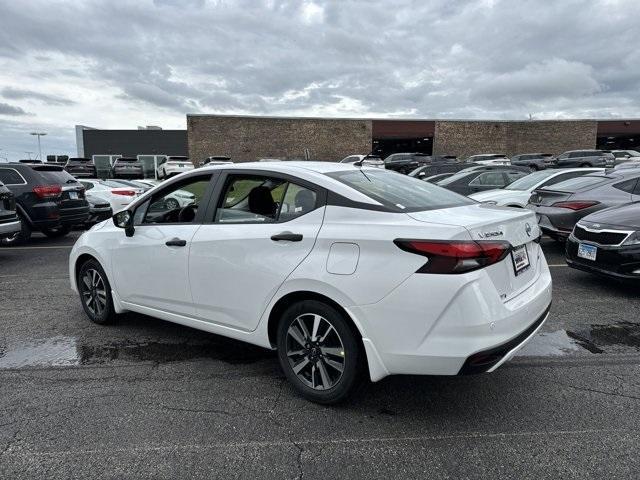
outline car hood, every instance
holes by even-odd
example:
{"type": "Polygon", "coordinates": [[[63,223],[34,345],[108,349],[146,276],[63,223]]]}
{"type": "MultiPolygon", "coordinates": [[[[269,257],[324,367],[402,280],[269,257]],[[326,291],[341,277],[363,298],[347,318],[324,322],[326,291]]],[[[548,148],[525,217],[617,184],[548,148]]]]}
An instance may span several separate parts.
{"type": "Polygon", "coordinates": [[[596,223],[601,225],[618,226],[640,230],[640,202],[635,202],[611,208],[608,208],[591,214],[583,218],[580,223],[590,226],[596,223]]]}

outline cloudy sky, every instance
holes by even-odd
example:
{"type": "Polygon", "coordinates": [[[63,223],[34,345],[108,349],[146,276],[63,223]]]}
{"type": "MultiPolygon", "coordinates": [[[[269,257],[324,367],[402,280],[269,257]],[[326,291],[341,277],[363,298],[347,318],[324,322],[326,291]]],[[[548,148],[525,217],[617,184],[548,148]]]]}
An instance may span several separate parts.
{"type": "Polygon", "coordinates": [[[75,154],[74,125],[81,124],[102,128],[135,128],[139,125],[159,125],[165,128],[186,128],[185,113],[220,113],[312,116],[500,119],[549,118],[640,117],[640,0],[339,0],[331,1],[315,0],[152,0],[110,1],[0,0],[0,157],[25,158],[25,151],[37,151],[36,140],[28,132],[44,130],[43,153],[75,154]]]}

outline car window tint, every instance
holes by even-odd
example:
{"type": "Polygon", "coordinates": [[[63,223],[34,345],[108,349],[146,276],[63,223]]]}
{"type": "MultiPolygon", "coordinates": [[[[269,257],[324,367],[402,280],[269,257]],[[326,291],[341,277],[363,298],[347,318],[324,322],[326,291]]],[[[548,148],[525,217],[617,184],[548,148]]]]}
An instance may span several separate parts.
{"type": "Polygon", "coordinates": [[[509,181],[512,182],[527,175],[528,174],[524,172],[508,171],[503,173],[507,174],[506,175],[509,181]]]}
{"type": "Polygon", "coordinates": [[[505,184],[504,178],[501,172],[487,172],[480,175],[470,182],[470,185],[493,186],[501,186],[505,184]]]}
{"type": "Polygon", "coordinates": [[[230,175],[226,181],[222,196],[216,210],[214,221],[218,223],[271,223],[276,222],[279,208],[282,204],[287,186],[287,181],[281,179],[255,175],[230,175]]]}
{"type": "Polygon", "coordinates": [[[538,188],[541,188],[547,186],[556,184],[572,178],[576,178],[585,174],[581,172],[570,172],[558,175],[557,175],[544,183],[538,188]]]}
{"type": "Polygon", "coordinates": [[[593,187],[602,183],[603,183],[609,179],[603,176],[592,176],[583,176],[576,178],[569,179],[558,183],[550,187],[544,187],[548,189],[566,192],[575,192],[581,189],[593,187]]]}
{"type": "MultiPolygon", "coordinates": [[[[205,175],[203,176],[192,177],[171,185],[161,190],[154,195],[148,204],[143,217],[142,224],[160,224],[183,223],[194,223],[199,207],[206,207],[200,203],[204,197],[212,175],[205,175]]],[[[137,210],[136,214],[140,215],[137,210]]]]}
{"type": "Polygon", "coordinates": [[[638,182],[638,180],[636,179],[632,179],[614,184],[612,186],[617,189],[623,191],[627,193],[633,193],[638,182]]]}
{"type": "Polygon", "coordinates": [[[301,216],[315,209],[316,205],[316,193],[312,190],[293,183],[288,183],[280,210],[278,221],[288,221],[301,216]]]}
{"type": "Polygon", "coordinates": [[[6,185],[13,185],[24,184],[25,182],[21,175],[14,169],[10,169],[0,168],[0,181],[6,185]]]}

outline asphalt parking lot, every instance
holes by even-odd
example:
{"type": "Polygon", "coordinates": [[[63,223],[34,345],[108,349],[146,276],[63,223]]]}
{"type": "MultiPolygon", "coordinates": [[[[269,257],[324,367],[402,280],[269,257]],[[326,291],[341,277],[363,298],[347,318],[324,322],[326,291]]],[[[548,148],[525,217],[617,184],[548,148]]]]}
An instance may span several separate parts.
{"type": "Polygon", "coordinates": [[[554,280],[554,304],[544,329],[521,354],[494,374],[469,377],[393,377],[365,386],[356,400],[339,407],[321,407],[297,397],[280,372],[275,354],[255,347],[136,314],[127,314],[114,326],[102,327],[89,323],[68,284],[67,259],[77,233],[55,242],[36,235],[26,247],[0,249],[0,478],[124,478],[143,475],[159,478],[472,478],[635,478],[640,470],[638,447],[640,439],[640,299],[636,287],[617,284],[565,267],[561,246],[545,239],[544,247],[554,280]]]}

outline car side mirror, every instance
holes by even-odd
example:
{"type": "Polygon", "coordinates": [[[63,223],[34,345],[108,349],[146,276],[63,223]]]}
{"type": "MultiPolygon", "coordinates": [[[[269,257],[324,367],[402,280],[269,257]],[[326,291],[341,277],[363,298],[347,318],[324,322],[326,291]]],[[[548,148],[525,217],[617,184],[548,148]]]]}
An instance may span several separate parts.
{"type": "Polygon", "coordinates": [[[125,229],[125,233],[127,237],[132,237],[135,231],[133,224],[133,217],[132,213],[128,210],[124,210],[117,213],[113,216],[113,221],[116,227],[125,229]]]}

